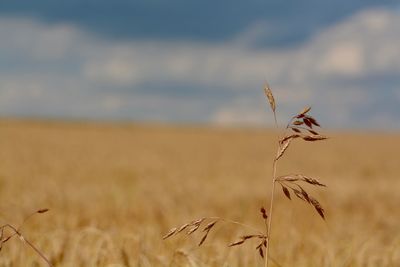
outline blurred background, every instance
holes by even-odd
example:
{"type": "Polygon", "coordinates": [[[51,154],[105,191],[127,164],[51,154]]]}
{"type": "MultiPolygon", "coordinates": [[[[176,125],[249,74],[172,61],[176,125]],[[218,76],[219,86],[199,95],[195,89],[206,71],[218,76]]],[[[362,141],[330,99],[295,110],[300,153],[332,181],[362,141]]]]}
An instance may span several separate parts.
{"type": "MultiPolygon", "coordinates": [[[[319,180],[329,187],[323,189],[305,185],[307,192],[319,200],[326,212],[326,221],[320,219],[313,208],[300,201],[286,199],[278,186],[275,193],[274,222],[271,244],[271,256],[279,263],[271,266],[326,267],[400,267],[399,203],[400,173],[399,157],[400,101],[400,1],[380,0],[327,1],[317,0],[290,1],[276,0],[221,1],[155,0],[34,0],[0,1],[0,223],[17,226],[36,209],[49,208],[50,212],[31,217],[20,231],[58,267],[175,266],[263,266],[263,261],[254,249],[258,245],[251,240],[242,247],[229,249],[227,245],[239,236],[252,233],[245,229],[218,222],[202,248],[198,247],[200,231],[187,238],[182,235],[163,241],[162,236],[171,228],[204,216],[217,216],[242,222],[263,231],[264,223],[259,212],[261,206],[270,207],[272,165],[277,146],[277,131],[269,129],[274,121],[263,91],[264,82],[269,82],[276,99],[278,120],[283,125],[290,116],[311,105],[310,114],[320,122],[329,140],[318,142],[293,141],[279,164],[278,175],[301,173],[319,180]]],[[[3,245],[0,255],[0,266],[43,266],[44,260],[16,238],[3,245]]]]}
{"type": "Polygon", "coordinates": [[[25,117],[141,121],[230,125],[268,125],[262,88],[265,81],[270,84],[278,100],[278,115],[281,120],[308,104],[316,109],[325,126],[336,128],[353,128],[391,130],[400,128],[400,27],[400,5],[396,0],[309,1],[228,1],[136,0],[94,1],[90,0],[30,1],[17,0],[0,2],[0,117],[25,117]]]}

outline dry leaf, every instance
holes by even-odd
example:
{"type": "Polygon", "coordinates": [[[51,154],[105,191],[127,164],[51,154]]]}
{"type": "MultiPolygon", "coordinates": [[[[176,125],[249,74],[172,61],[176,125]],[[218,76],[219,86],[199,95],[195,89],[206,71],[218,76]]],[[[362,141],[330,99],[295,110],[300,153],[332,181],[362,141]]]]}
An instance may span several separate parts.
{"type": "Polygon", "coordinates": [[[218,221],[217,220],[212,222],[211,222],[208,224],[206,226],[203,231],[210,231],[215,225],[218,221]]]}
{"type": "Polygon", "coordinates": [[[307,115],[307,119],[313,124],[319,127],[320,127],[320,124],[315,120],[317,119],[312,118],[314,117],[308,116],[307,115]]]}
{"type": "Polygon", "coordinates": [[[300,199],[304,201],[307,201],[304,197],[301,191],[296,189],[292,189],[296,196],[300,199]]]}
{"type": "Polygon", "coordinates": [[[163,236],[163,239],[166,239],[173,235],[177,232],[177,228],[173,228],[171,229],[170,229],[168,233],[163,236]]]}
{"type": "Polygon", "coordinates": [[[245,240],[241,239],[241,240],[234,242],[228,245],[230,247],[231,247],[243,244],[245,240]]]}
{"type": "Polygon", "coordinates": [[[290,127],[290,129],[297,133],[301,133],[301,130],[297,128],[293,127],[290,127]]]}
{"type": "Polygon", "coordinates": [[[209,231],[208,230],[202,238],[198,245],[199,246],[201,246],[204,242],[206,239],[208,235],[209,231]]]}
{"type": "Polygon", "coordinates": [[[261,246],[258,250],[261,257],[264,258],[264,255],[262,247],[261,246]]]}
{"type": "Polygon", "coordinates": [[[306,118],[303,119],[304,123],[309,127],[312,128],[312,124],[310,120],[306,117],[306,118]]]}
{"type": "Polygon", "coordinates": [[[325,212],[321,205],[320,204],[316,199],[312,198],[310,199],[311,203],[314,207],[318,213],[322,218],[323,219],[325,220],[325,214],[324,214],[325,212]]]}
{"type": "Polygon", "coordinates": [[[264,238],[264,236],[258,235],[244,235],[246,236],[241,236],[242,241],[243,240],[246,240],[251,239],[256,237],[263,238],[264,238]]]}
{"type": "Polygon", "coordinates": [[[302,136],[298,134],[291,134],[293,135],[289,135],[280,140],[279,143],[281,144],[287,140],[290,139],[294,139],[302,136]]]}
{"type": "Polygon", "coordinates": [[[264,254],[262,249],[263,245],[263,242],[261,242],[258,246],[257,244],[256,250],[258,250],[261,257],[264,258],[264,254]]]}
{"type": "Polygon", "coordinates": [[[300,180],[297,176],[298,175],[284,175],[286,176],[281,176],[277,178],[277,181],[285,181],[292,182],[300,180]]]}
{"type": "Polygon", "coordinates": [[[205,219],[206,218],[202,218],[191,222],[190,225],[200,225],[205,219]]]}
{"type": "Polygon", "coordinates": [[[194,225],[192,228],[191,227],[187,233],[187,235],[191,235],[193,233],[199,228],[200,224],[196,224],[198,225],[194,225]]]}
{"type": "Polygon", "coordinates": [[[311,107],[305,107],[296,117],[296,118],[300,118],[305,117],[303,116],[311,110],[311,107]]]}
{"type": "Polygon", "coordinates": [[[305,136],[301,137],[304,139],[302,140],[309,141],[315,141],[326,140],[327,138],[327,137],[320,135],[313,135],[311,136],[305,136]]]}
{"type": "Polygon", "coordinates": [[[290,192],[289,191],[285,186],[281,185],[282,187],[283,192],[287,198],[291,200],[290,192]]]}
{"type": "Polygon", "coordinates": [[[286,139],[280,146],[276,157],[275,160],[277,160],[281,157],[282,157],[284,153],[287,149],[289,147],[290,143],[293,138],[289,138],[291,139],[286,139]]]}
{"type": "Polygon", "coordinates": [[[308,194],[301,186],[297,185],[300,189],[301,191],[301,193],[305,200],[310,203],[310,201],[311,201],[309,196],[308,194]]]}
{"type": "Polygon", "coordinates": [[[186,224],[182,225],[177,231],[177,233],[179,233],[186,229],[189,225],[187,222],[186,224]]]}
{"type": "Polygon", "coordinates": [[[298,126],[303,124],[305,122],[298,120],[295,121],[291,124],[296,125],[298,126]]]}
{"type": "Polygon", "coordinates": [[[264,207],[261,207],[260,211],[262,214],[263,219],[267,219],[268,217],[268,216],[264,207]]]}
{"type": "Polygon", "coordinates": [[[317,180],[313,178],[305,176],[302,176],[303,180],[304,181],[310,184],[315,185],[326,187],[326,185],[321,183],[317,180]]]}
{"type": "Polygon", "coordinates": [[[44,213],[50,210],[46,208],[45,209],[41,209],[36,212],[38,213],[44,213]]]}

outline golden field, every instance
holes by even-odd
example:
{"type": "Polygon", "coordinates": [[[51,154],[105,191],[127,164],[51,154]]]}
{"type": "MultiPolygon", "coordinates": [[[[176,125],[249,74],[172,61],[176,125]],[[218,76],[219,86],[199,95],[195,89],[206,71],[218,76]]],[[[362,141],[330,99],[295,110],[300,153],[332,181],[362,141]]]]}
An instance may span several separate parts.
{"type": "MultiPolygon", "coordinates": [[[[171,228],[204,216],[217,216],[242,222],[261,230],[265,228],[258,209],[270,199],[272,163],[275,154],[277,137],[275,132],[262,129],[233,129],[181,126],[158,126],[123,123],[102,123],[1,120],[0,125],[0,215],[2,224],[9,223],[16,226],[31,212],[43,208],[50,208],[49,212],[32,217],[22,228],[23,235],[43,251],[56,266],[115,266],[263,266],[263,261],[254,248],[258,245],[250,240],[238,247],[228,248],[228,244],[244,234],[252,234],[249,230],[229,224],[217,223],[202,247],[198,248],[201,232],[188,237],[179,235],[163,241],[162,236],[171,228]]],[[[300,267],[400,267],[400,135],[371,133],[331,133],[330,140],[313,143],[294,141],[278,165],[278,174],[301,173],[315,177],[329,186],[325,189],[310,189],[310,193],[318,198],[326,211],[326,221],[322,220],[312,207],[297,199],[287,200],[278,185],[276,192],[270,256],[280,264],[271,266],[300,267]]],[[[42,259],[16,237],[5,243],[0,253],[0,266],[46,266],[42,259]]]]}

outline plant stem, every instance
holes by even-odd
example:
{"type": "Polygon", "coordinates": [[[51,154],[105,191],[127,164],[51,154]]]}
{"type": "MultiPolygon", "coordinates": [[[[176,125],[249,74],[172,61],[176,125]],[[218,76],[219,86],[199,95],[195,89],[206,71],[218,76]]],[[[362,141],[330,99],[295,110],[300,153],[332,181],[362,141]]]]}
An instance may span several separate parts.
{"type": "Polygon", "coordinates": [[[51,260],[48,260],[44,254],[29,241],[22,236],[19,237],[22,237],[23,241],[25,242],[46,262],[48,266],[53,267],[53,264],[49,261],[51,260]]]}
{"type": "Polygon", "coordinates": [[[271,232],[272,222],[272,214],[273,216],[272,210],[273,212],[274,195],[276,179],[277,162],[278,161],[274,159],[273,166],[273,177],[271,194],[270,207],[269,212],[269,216],[268,225],[266,231],[267,239],[265,259],[265,267],[268,267],[268,263],[269,263],[268,259],[269,253],[269,248],[271,232]]]}
{"type": "Polygon", "coordinates": [[[20,238],[20,240],[24,242],[32,248],[47,264],[48,266],[53,267],[52,263],[48,260],[44,254],[29,241],[21,234],[21,232],[13,226],[9,224],[6,224],[0,227],[3,228],[7,227],[11,229],[14,233],[9,237],[16,235],[20,238]]]}
{"type": "MultiPolygon", "coordinates": [[[[277,160],[276,157],[273,162],[273,171],[272,178],[273,176],[270,204],[269,214],[268,225],[266,223],[266,236],[267,236],[266,240],[265,261],[265,267],[268,267],[269,259],[269,251],[270,237],[272,222],[272,216],[274,197],[275,186],[276,180],[277,160]]],[[[277,121],[275,109],[273,111],[276,129],[279,129],[278,123],[277,121]]],[[[278,145],[277,156],[279,152],[279,143],[278,141],[278,145]]]]}
{"type": "Polygon", "coordinates": [[[260,230],[249,225],[238,222],[233,220],[221,218],[222,217],[207,217],[207,219],[218,220],[222,221],[223,222],[232,224],[240,226],[251,230],[257,232],[262,235],[264,234],[264,233],[260,231],[260,230]]]}

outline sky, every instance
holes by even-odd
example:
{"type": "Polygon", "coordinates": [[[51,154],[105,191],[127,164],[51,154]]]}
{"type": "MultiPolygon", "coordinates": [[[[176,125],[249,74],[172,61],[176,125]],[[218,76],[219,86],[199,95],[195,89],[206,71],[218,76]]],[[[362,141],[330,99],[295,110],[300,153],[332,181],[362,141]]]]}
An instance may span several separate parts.
{"type": "Polygon", "coordinates": [[[145,121],[171,123],[195,123],[223,125],[270,126],[273,120],[263,93],[263,85],[268,82],[274,93],[277,103],[278,120],[283,124],[292,115],[308,105],[312,106],[312,114],[327,128],[394,130],[400,129],[400,26],[400,5],[398,1],[346,0],[329,1],[313,0],[296,1],[280,0],[219,1],[157,0],[95,0],[39,0],[31,1],[15,0],[0,2],[0,117],[25,117],[79,119],[145,121]]]}

